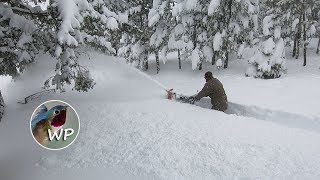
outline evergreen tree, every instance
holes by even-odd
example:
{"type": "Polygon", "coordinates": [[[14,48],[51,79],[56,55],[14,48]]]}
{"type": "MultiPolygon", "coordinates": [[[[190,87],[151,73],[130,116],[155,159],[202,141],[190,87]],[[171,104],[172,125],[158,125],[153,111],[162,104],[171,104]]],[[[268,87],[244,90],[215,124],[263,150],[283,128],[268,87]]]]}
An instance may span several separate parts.
{"type": "MultiPolygon", "coordinates": [[[[93,80],[90,76],[88,69],[80,65],[77,60],[77,46],[87,44],[108,53],[115,54],[115,50],[109,41],[111,33],[110,32],[118,28],[118,22],[126,22],[125,16],[110,11],[107,6],[112,1],[86,0],[50,0],[47,10],[43,10],[38,6],[32,7],[21,0],[11,0],[4,3],[0,2],[0,9],[1,27],[0,32],[2,49],[0,53],[1,62],[0,63],[0,74],[15,77],[21,74],[27,65],[33,62],[36,55],[39,51],[48,51],[58,59],[55,69],[56,74],[45,82],[45,88],[54,85],[63,92],[65,84],[74,84],[74,89],[80,91],[86,91],[94,86],[93,80]]],[[[39,1],[35,0],[32,2],[35,4],[39,1]]]]}
{"type": "Polygon", "coordinates": [[[152,33],[152,28],[148,26],[148,16],[150,9],[152,5],[152,1],[142,0],[134,0],[132,1],[127,1],[126,12],[128,16],[128,23],[125,25],[123,34],[121,39],[121,43],[122,47],[119,50],[119,55],[125,57],[129,63],[134,63],[136,67],[139,67],[140,69],[147,70],[148,68],[148,58],[150,51],[149,41],[152,33]]]}
{"type": "Polygon", "coordinates": [[[238,51],[237,55],[241,58],[243,50],[247,45],[251,45],[251,46],[255,43],[254,39],[258,36],[257,29],[258,31],[258,21],[259,1],[253,0],[241,0],[237,1],[227,0],[212,0],[210,4],[208,9],[208,13],[210,21],[214,28],[210,28],[211,32],[210,33],[213,38],[213,42],[214,58],[222,59],[224,68],[228,68],[229,56],[230,51],[238,51]]]}
{"type": "Polygon", "coordinates": [[[151,27],[152,31],[152,35],[151,35],[149,44],[150,48],[150,53],[154,53],[156,58],[156,65],[157,73],[159,73],[160,69],[160,57],[165,64],[166,60],[166,56],[168,51],[168,47],[169,33],[174,25],[175,22],[172,16],[171,9],[173,2],[172,0],[154,0],[153,5],[149,13],[148,18],[148,26],[151,27]]]}
{"type": "Polygon", "coordinates": [[[203,37],[204,35],[201,24],[203,19],[203,15],[201,12],[203,8],[203,4],[195,0],[176,0],[172,8],[172,14],[175,19],[175,27],[171,30],[168,44],[168,48],[172,51],[178,51],[179,67],[181,69],[181,59],[190,60],[192,63],[192,70],[197,68],[201,69],[201,64],[204,57],[203,56],[201,44],[198,39],[199,36],[203,37]]]}
{"type": "Polygon", "coordinates": [[[268,11],[268,15],[264,18],[262,23],[263,27],[263,36],[261,37],[260,44],[258,48],[253,57],[249,58],[249,66],[246,73],[246,76],[250,76],[267,79],[280,77],[286,70],[286,66],[284,46],[284,41],[281,35],[281,25],[279,20],[281,16],[274,14],[276,12],[272,11],[268,11]]]}
{"type": "Polygon", "coordinates": [[[5,3],[0,1],[0,47],[1,45],[0,54],[0,75],[8,75],[13,77],[17,77],[25,69],[27,65],[33,62],[35,57],[38,52],[38,43],[37,39],[40,39],[39,29],[34,22],[30,20],[33,16],[38,14],[38,8],[33,8],[28,6],[24,4],[18,0],[13,0],[5,3]]]}
{"type": "Polygon", "coordinates": [[[305,66],[307,62],[307,47],[311,38],[315,37],[316,33],[316,28],[318,19],[316,16],[317,8],[319,3],[315,0],[295,0],[291,1],[287,0],[282,0],[278,1],[271,1],[266,3],[271,5],[281,14],[286,13],[290,16],[293,17],[291,27],[293,31],[291,35],[291,40],[293,40],[293,55],[297,60],[300,55],[300,48],[303,47],[303,66],[305,66]]]}

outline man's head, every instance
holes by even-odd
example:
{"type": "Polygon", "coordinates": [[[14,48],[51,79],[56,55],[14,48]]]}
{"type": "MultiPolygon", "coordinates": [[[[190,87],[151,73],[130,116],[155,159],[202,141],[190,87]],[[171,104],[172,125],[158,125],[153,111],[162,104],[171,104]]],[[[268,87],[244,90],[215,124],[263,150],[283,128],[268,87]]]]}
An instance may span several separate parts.
{"type": "Polygon", "coordinates": [[[208,81],[213,78],[212,72],[208,71],[207,73],[206,71],[204,78],[205,76],[206,81],[208,81]]]}

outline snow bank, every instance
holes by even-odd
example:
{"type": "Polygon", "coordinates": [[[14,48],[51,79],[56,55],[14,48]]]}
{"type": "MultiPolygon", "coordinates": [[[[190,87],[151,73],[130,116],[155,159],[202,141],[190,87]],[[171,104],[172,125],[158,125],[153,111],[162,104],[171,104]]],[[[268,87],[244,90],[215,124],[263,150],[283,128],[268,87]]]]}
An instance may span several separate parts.
{"type": "MultiPolygon", "coordinates": [[[[5,117],[0,127],[0,142],[7,144],[0,149],[1,169],[9,169],[6,174],[21,174],[24,178],[31,175],[37,176],[37,173],[23,173],[27,168],[35,166],[45,172],[57,172],[68,171],[73,168],[88,169],[103,169],[108,177],[108,168],[122,170],[131,176],[141,175],[149,179],[189,179],[257,178],[266,177],[274,179],[296,177],[303,179],[310,177],[316,178],[320,176],[320,159],[319,155],[320,145],[320,134],[300,127],[291,128],[285,125],[251,117],[244,117],[215,111],[188,104],[183,104],[165,99],[165,91],[156,84],[142,76],[119,59],[95,53],[89,53],[94,63],[87,61],[88,56],[83,56],[79,59],[92,70],[92,75],[97,81],[96,88],[87,93],[69,91],[49,97],[43,97],[26,105],[19,105],[14,98],[9,100],[8,113],[5,117]],[[78,112],[81,119],[82,128],[77,140],[68,148],[62,151],[46,151],[37,146],[31,137],[28,127],[29,121],[26,119],[37,105],[46,100],[51,98],[64,100],[70,103],[78,112]]],[[[230,66],[230,71],[224,71],[225,75],[214,73],[224,84],[230,101],[234,101],[246,103],[263,103],[281,109],[287,104],[287,108],[293,104],[275,102],[286,97],[291,99],[296,98],[293,102],[300,102],[300,110],[306,107],[309,92],[317,99],[316,88],[305,89],[308,93],[303,97],[294,97],[302,90],[291,85],[318,87],[318,76],[303,78],[292,75],[292,79],[286,78],[267,82],[251,78],[245,78],[237,71],[230,66]],[[295,96],[286,96],[293,92],[295,96]]],[[[203,85],[203,72],[183,70],[178,73],[169,73],[170,69],[163,68],[163,72],[168,72],[153,76],[168,84],[174,84],[176,88],[192,91],[203,85]]],[[[34,90],[35,86],[48,72],[44,69],[50,69],[46,63],[39,63],[37,68],[26,72],[25,80],[12,85],[4,94],[19,97],[24,93],[34,90]]],[[[317,101],[313,100],[315,108],[319,107],[317,101]]],[[[177,62],[169,60],[166,65],[177,62]]],[[[44,62],[50,59],[43,57],[44,62]]]]}

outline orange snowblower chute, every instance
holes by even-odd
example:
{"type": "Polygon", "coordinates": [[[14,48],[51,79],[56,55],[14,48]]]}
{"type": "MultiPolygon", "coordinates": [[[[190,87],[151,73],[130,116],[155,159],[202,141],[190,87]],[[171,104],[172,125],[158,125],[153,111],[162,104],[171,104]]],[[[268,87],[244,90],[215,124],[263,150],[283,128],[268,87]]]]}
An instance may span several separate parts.
{"type": "Polygon", "coordinates": [[[172,100],[174,95],[173,90],[174,89],[168,89],[170,90],[166,90],[167,94],[167,98],[170,100],[172,100]]]}

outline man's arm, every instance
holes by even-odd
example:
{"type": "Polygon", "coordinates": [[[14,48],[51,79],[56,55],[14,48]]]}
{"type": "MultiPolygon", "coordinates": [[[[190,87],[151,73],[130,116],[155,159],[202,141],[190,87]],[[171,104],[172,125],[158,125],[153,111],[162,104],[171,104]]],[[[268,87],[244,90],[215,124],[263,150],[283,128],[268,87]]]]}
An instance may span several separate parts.
{"type": "Polygon", "coordinates": [[[205,84],[205,85],[199,93],[195,96],[195,100],[198,101],[202,98],[208,96],[210,93],[210,88],[208,83],[205,84]]]}

